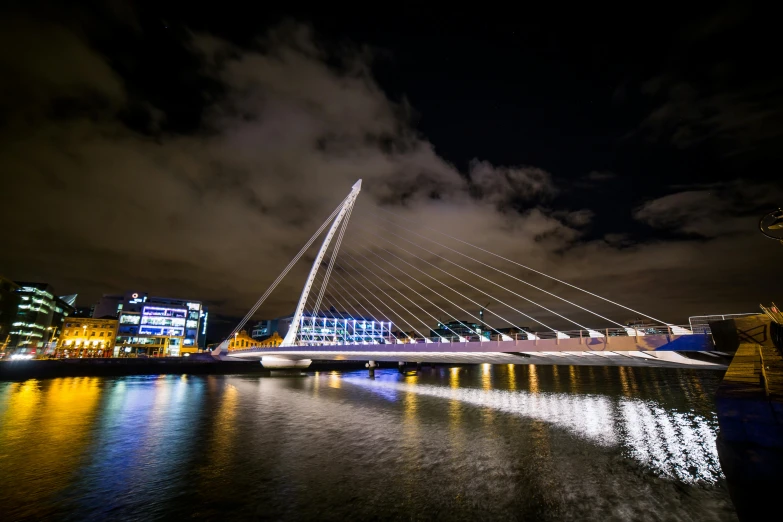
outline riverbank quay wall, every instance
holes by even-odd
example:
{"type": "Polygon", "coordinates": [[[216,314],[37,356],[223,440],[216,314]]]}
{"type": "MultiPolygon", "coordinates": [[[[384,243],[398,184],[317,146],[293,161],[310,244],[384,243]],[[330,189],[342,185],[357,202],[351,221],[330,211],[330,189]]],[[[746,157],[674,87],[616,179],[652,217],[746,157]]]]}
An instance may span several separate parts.
{"type": "Polygon", "coordinates": [[[780,496],[783,491],[783,355],[772,341],[771,320],[765,315],[757,315],[710,323],[717,349],[728,352],[735,351],[733,359],[716,394],[716,403],[719,426],[717,445],[721,465],[727,480],[729,491],[741,521],[762,520],[780,510],[780,496]]]}

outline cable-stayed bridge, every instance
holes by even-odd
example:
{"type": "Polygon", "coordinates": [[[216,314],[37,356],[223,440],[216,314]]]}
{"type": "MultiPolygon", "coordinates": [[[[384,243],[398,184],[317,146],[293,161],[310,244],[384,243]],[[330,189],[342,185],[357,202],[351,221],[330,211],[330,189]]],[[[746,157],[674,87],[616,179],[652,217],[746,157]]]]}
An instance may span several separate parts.
{"type": "Polygon", "coordinates": [[[603,365],[725,368],[725,359],[714,348],[709,334],[695,334],[687,327],[671,324],[449,234],[405,218],[381,207],[373,209],[373,222],[383,224],[382,230],[360,220],[349,223],[361,188],[360,179],[214,353],[235,358],[260,358],[266,368],[307,367],[312,360],[345,360],[376,361],[458,363],[603,365]],[[289,272],[325,231],[323,238],[280,347],[232,349],[230,343],[289,272]],[[607,309],[638,319],[628,324],[610,316],[607,309]]]}

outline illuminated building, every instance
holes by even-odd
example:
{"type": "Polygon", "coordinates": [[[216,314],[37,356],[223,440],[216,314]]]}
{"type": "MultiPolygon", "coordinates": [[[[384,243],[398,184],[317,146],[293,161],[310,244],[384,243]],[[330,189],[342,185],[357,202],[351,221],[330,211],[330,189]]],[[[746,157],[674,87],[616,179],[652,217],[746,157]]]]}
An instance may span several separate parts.
{"type": "Polygon", "coordinates": [[[50,340],[54,339],[62,327],[64,319],[73,312],[73,307],[66,302],[54,295],[54,291],[51,285],[45,283],[15,282],[18,287],[15,291],[19,299],[15,316],[12,323],[6,348],[20,354],[35,356],[43,352],[50,340]]]}
{"type": "Polygon", "coordinates": [[[245,331],[241,331],[229,339],[228,348],[229,351],[240,350],[244,349],[260,347],[261,345],[261,341],[254,339],[250,336],[245,331]]]}
{"type": "Polygon", "coordinates": [[[250,334],[252,338],[257,339],[262,339],[267,337],[271,335],[275,331],[273,327],[277,326],[272,324],[276,321],[270,320],[264,320],[258,322],[251,330],[250,334]]]}
{"type": "Polygon", "coordinates": [[[4,353],[6,348],[10,343],[10,334],[17,311],[20,297],[17,291],[20,286],[10,280],[4,278],[0,275],[0,353],[4,353]]]}
{"type": "Polygon", "coordinates": [[[265,339],[259,341],[260,347],[277,347],[281,345],[283,341],[283,337],[278,334],[278,332],[274,332],[273,334],[265,339]]]}
{"type": "MultiPolygon", "coordinates": [[[[298,341],[303,344],[314,345],[355,344],[383,344],[392,342],[391,329],[393,323],[386,321],[381,321],[371,318],[354,315],[331,308],[316,313],[306,312],[302,314],[298,334],[298,341]]],[[[274,330],[284,337],[290,327],[294,314],[273,320],[274,330]]]]}
{"type": "Polygon", "coordinates": [[[57,341],[55,356],[75,358],[80,357],[108,357],[112,355],[117,335],[118,319],[100,319],[77,317],[70,317],[64,322],[62,330],[57,341]]]}
{"type": "Polygon", "coordinates": [[[438,323],[437,328],[430,331],[430,337],[437,337],[444,338],[456,341],[460,338],[466,338],[478,336],[482,336],[489,341],[491,330],[484,331],[481,324],[474,323],[467,321],[453,321],[446,323],[438,323]]]}
{"type": "Polygon", "coordinates": [[[131,291],[121,295],[104,295],[96,305],[93,317],[118,317],[117,341],[114,350],[114,355],[120,357],[144,355],[149,356],[177,356],[197,352],[199,348],[205,346],[208,312],[200,301],[154,297],[149,297],[146,292],[131,291]]]}

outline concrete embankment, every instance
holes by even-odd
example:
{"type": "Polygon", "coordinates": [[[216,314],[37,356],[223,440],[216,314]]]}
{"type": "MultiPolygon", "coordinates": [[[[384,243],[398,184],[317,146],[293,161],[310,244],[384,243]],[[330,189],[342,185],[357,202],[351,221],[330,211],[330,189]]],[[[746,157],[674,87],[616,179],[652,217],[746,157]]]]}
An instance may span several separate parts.
{"type": "Polygon", "coordinates": [[[780,496],[783,491],[783,358],[771,339],[770,319],[762,314],[711,324],[717,348],[722,351],[737,350],[717,392],[716,401],[720,431],[717,442],[719,458],[740,521],[765,520],[780,509],[780,496]]]}
{"type": "MultiPolygon", "coordinates": [[[[208,354],[199,354],[195,356],[179,358],[129,358],[125,359],[105,358],[83,359],[0,361],[0,380],[19,380],[64,377],[145,375],[176,374],[209,375],[248,374],[269,375],[269,370],[263,368],[259,361],[227,361],[214,358],[208,354]]],[[[338,361],[314,362],[307,371],[350,370],[363,368],[365,363],[353,362],[349,364],[338,361]]]]}

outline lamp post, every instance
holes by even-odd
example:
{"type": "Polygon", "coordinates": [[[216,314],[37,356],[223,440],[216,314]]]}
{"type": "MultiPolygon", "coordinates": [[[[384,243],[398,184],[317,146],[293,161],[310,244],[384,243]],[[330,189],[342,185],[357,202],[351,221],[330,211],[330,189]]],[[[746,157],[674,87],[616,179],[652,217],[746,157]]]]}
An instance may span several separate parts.
{"type": "Polygon", "coordinates": [[[44,353],[48,355],[50,352],[50,350],[54,349],[56,355],[56,343],[55,338],[58,327],[56,326],[49,326],[51,327],[47,327],[47,331],[52,330],[53,330],[51,336],[48,340],[49,347],[46,349],[44,353]]]}

